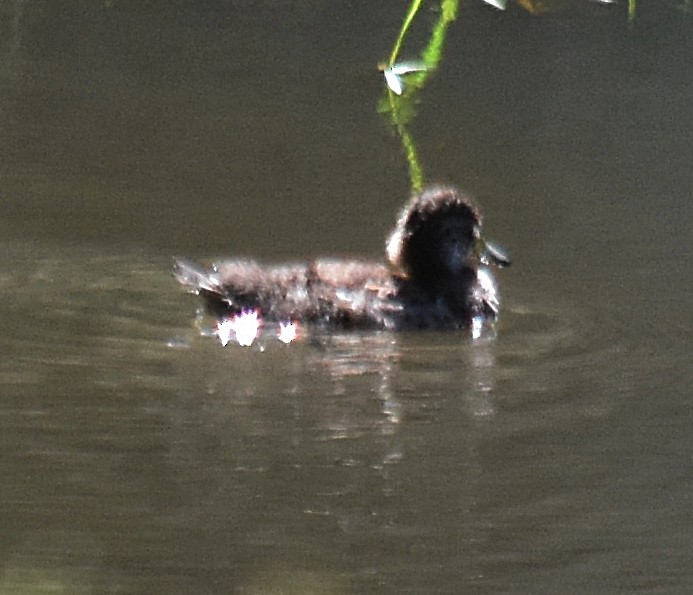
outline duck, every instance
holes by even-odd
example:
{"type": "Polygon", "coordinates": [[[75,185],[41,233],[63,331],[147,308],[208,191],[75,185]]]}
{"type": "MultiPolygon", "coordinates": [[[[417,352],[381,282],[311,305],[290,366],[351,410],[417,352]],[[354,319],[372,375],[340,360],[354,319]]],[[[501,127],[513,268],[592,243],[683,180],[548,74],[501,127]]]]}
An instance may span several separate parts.
{"type": "Polygon", "coordinates": [[[326,329],[399,331],[420,329],[437,330],[478,329],[480,325],[494,322],[499,315],[500,301],[498,287],[491,269],[510,266],[510,259],[503,250],[483,238],[481,213],[472,198],[453,185],[433,185],[413,194],[400,212],[394,228],[386,239],[385,262],[321,258],[306,263],[267,265],[251,259],[232,259],[216,262],[207,267],[188,259],[175,259],[174,276],[187,290],[201,297],[207,312],[217,320],[218,325],[252,313],[254,318],[285,324],[316,325],[326,329]]]}

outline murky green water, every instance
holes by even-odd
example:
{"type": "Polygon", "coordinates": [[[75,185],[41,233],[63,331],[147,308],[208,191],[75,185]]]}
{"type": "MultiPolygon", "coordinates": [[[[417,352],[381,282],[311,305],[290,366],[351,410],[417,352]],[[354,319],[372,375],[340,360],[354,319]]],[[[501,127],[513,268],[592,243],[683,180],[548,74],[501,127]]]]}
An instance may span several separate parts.
{"type": "Polygon", "coordinates": [[[620,7],[586,3],[582,10],[537,18],[470,4],[451,31],[446,62],[426,93],[414,129],[430,177],[458,183],[478,198],[485,211],[488,234],[510,250],[516,266],[500,274],[505,302],[496,340],[472,343],[454,334],[346,334],[288,346],[275,342],[260,348],[221,347],[195,327],[196,300],[180,291],[170,273],[172,254],[205,258],[234,253],[289,261],[326,253],[381,257],[383,240],[408,189],[404,159],[374,108],[382,85],[374,65],[387,53],[402,17],[401,3],[247,2],[65,2],[8,0],[4,5],[0,69],[0,285],[3,290],[0,371],[0,593],[686,593],[692,588],[690,387],[692,110],[691,20],[676,11],[653,11],[629,30],[620,7]]]}

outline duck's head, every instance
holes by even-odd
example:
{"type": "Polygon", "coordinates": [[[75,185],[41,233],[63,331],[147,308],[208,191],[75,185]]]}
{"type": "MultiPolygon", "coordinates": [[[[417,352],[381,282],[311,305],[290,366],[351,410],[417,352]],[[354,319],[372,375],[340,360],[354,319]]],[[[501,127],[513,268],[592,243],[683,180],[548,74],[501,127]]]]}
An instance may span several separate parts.
{"type": "Polygon", "coordinates": [[[510,262],[502,253],[485,242],[481,234],[481,214],[471,199],[453,186],[433,186],[413,196],[400,215],[395,228],[387,241],[387,256],[390,263],[404,274],[411,282],[435,291],[451,282],[464,279],[475,280],[477,267],[481,264],[494,264],[506,267],[510,262]]]}

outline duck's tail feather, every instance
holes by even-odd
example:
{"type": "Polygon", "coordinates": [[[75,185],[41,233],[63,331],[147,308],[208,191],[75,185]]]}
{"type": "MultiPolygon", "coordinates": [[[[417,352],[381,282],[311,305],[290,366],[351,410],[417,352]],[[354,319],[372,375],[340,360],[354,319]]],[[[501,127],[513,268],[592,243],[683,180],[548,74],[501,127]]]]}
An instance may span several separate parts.
{"type": "Polygon", "coordinates": [[[218,278],[214,272],[204,269],[201,265],[189,260],[180,258],[176,258],[174,264],[174,276],[178,282],[187,287],[193,292],[197,292],[203,290],[220,293],[220,284],[218,278]]]}
{"type": "Polygon", "coordinates": [[[215,270],[207,270],[197,263],[186,259],[176,258],[174,264],[174,278],[188,288],[190,292],[198,294],[202,297],[210,314],[219,317],[224,317],[235,311],[230,301],[225,295],[224,290],[215,270]]]}

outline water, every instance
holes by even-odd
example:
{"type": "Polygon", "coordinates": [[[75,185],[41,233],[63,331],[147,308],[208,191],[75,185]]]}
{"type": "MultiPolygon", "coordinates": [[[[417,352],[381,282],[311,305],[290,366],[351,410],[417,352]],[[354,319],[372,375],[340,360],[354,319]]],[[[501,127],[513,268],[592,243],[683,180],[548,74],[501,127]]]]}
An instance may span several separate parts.
{"type": "Polygon", "coordinates": [[[235,254],[287,261],[324,254],[359,254],[380,259],[384,237],[407,193],[406,171],[397,144],[374,110],[382,84],[375,69],[399,27],[402,7],[394,2],[333,6],[312,0],[280,6],[258,2],[62,3],[10,1],[4,5],[0,104],[2,192],[0,411],[0,560],[0,592],[131,593],[685,593],[691,591],[690,356],[691,72],[689,16],[664,9],[647,14],[630,30],[619,7],[586,4],[582,9],[538,18],[469,5],[453,28],[444,65],[425,95],[414,131],[431,178],[457,182],[478,198],[486,214],[487,234],[512,252],[514,267],[499,274],[505,300],[496,339],[474,343],[447,333],[338,335],[286,346],[276,342],[248,349],[225,347],[200,334],[195,322],[196,300],[182,292],[171,276],[172,254],[204,258],[235,254]]]}

